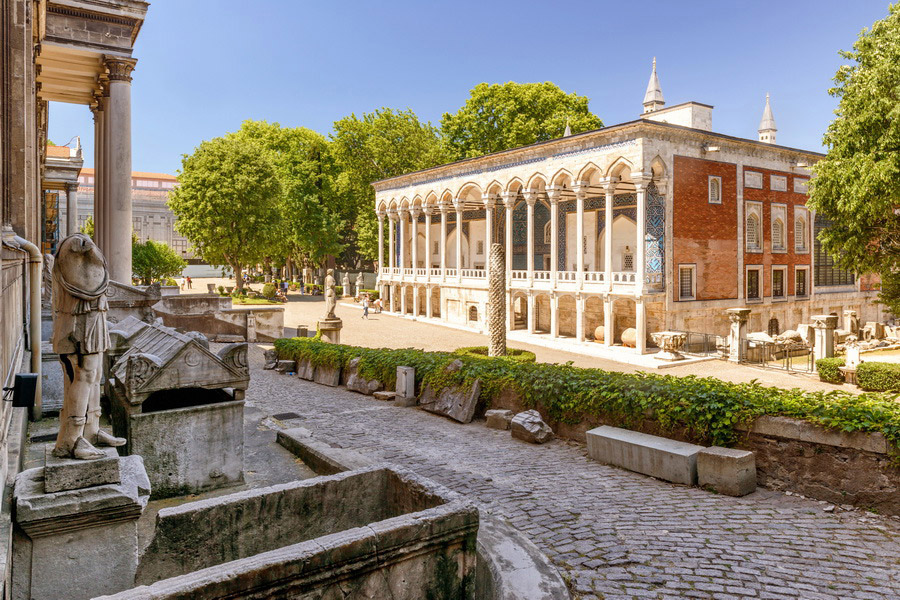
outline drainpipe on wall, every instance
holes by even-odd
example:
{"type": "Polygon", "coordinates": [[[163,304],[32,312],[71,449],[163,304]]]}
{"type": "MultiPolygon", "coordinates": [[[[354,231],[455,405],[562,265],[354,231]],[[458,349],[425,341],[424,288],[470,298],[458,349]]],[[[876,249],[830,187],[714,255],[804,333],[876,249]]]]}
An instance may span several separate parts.
{"type": "Polygon", "coordinates": [[[31,269],[29,280],[29,306],[30,318],[29,341],[31,353],[31,372],[37,375],[34,404],[31,416],[32,420],[39,420],[42,415],[42,363],[41,340],[41,291],[43,258],[39,248],[33,243],[19,236],[14,236],[13,241],[29,254],[29,262],[31,269]]]}

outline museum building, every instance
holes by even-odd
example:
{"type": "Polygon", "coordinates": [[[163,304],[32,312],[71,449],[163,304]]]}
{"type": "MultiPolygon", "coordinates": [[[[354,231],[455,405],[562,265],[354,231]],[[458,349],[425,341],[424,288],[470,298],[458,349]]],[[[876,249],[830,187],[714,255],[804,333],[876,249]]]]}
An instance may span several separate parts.
{"type": "Polygon", "coordinates": [[[882,321],[882,307],[875,302],[877,279],[860,277],[839,268],[818,243],[817,234],[829,223],[806,207],[810,168],[823,154],[776,145],[776,125],[767,95],[757,140],[721,134],[712,131],[712,106],[693,101],[666,107],[654,63],[640,117],[633,121],[445,165],[375,182],[376,208],[379,224],[379,289],[388,311],[485,330],[487,313],[490,244],[501,244],[506,252],[507,328],[544,336],[619,345],[625,330],[635,328],[637,352],[645,352],[652,332],[672,330],[725,336],[729,330],[728,308],[751,308],[748,330],[778,333],[809,322],[812,315],[855,310],[861,321],[882,321]]]}

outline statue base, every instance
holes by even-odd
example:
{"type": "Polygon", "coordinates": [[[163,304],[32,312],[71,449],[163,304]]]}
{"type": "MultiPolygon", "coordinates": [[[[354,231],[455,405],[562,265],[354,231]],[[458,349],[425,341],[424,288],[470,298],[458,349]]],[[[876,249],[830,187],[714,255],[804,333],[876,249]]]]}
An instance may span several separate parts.
{"type": "Polygon", "coordinates": [[[12,597],[45,600],[59,599],[62,590],[69,600],[85,600],[133,588],[138,562],[137,522],[149,500],[150,486],[141,456],[114,457],[111,448],[107,457],[92,461],[54,458],[46,466],[27,470],[16,476],[13,494],[15,508],[12,565],[12,597]],[[70,489],[49,493],[44,489],[48,473],[57,488],[60,484],[70,489]],[[118,483],[98,482],[118,478],[118,483]]]}
{"type": "Polygon", "coordinates": [[[318,321],[317,327],[321,335],[322,341],[336,344],[340,344],[340,331],[343,325],[341,318],[335,318],[333,319],[323,319],[318,321]]]}

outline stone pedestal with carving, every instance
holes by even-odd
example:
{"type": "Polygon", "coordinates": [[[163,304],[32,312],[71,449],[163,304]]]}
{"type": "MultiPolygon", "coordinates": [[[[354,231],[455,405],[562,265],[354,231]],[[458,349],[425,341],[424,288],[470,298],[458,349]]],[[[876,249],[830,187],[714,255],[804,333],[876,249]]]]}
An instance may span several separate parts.
{"type": "Polygon", "coordinates": [[[342,321],[339,317],[332,319],[322,319],[317,322],[317,326],[320,333],[322,341],[336,344],[340,344],[340,332],[342,328],[342,321]]]}
{"type": "Polygon", "coordinates": [[[684,360],[685,358],[680,352],[686,341],[687,334],[680,332],[674,332],[667,331],[652,333],[651,337],[661,350],[653,357],[659,360],[670,361],[684,360]]]}
{"type": "Polygon", "coordinates": [[[733,308],[726,311],[731,322],[731,329],[729,337],[729,362],[741,362],[744,358],[743,340],[747,337],[747,324],[751,310],[744,308],[733,308]]]}
{"type": "Polygon", "coordinates": [[[114,449],[108,449],[106,458],[94,461],[51,459],[47,466],[24,471],[16,477],[13,498],[15,509],[14,537],[12,561],[11,597],[15,599],[54,600],[64,597],[68,600],[85,600],[130,589],[134,586],[139,552],[137,522],[149,499],[150,485],[141,456],[118,457],[114,449]],[[53,493],[45,489],[45,478],[52,471],[53,493]]]}
{"type": "Polygon", "coordinates": [[[843,329],[853,335],[859,335],[859,321],[855,310],[843,310],[843,329]]]}
{"type": "Polygon", "coordinates": [[[812,318],[815,331],[814,356],[816,360],[823,358],[830,358],[834,356],[834,332],[837,326],[838,318],[836,315],[814,315],[812,318]]]}

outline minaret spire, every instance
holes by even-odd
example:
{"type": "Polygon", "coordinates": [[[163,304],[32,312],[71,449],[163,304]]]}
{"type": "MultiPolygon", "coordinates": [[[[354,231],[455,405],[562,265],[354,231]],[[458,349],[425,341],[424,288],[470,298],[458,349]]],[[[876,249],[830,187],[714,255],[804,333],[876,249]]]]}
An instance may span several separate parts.
{"type": "Polygon", "coordinates": [[[568,117],[567,118],[567,119],[563,137],[568,137],[572,135],[570,127],[570,121],[568,117]]]}
{"type": "Polygon", "coordinates": [[[766,102],[763,114],[760,122],[758,131],[759,137],[759,141],[772,144],[776,144],[776,136],[777,128],[770,104],[770,97],[768,93],[766,95],[766,102]]]}
{"type": "Polygon", "coordinates": [[[644,110],[644,114],[658,110],[663,107],[665,103],[658,76],[656,66],[656,58],[653,57],[652,71],[643,102],[644,110]]]}

